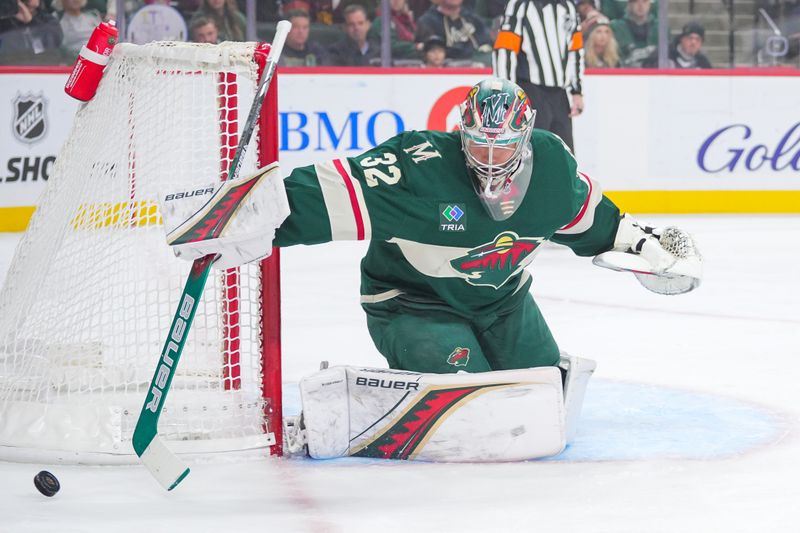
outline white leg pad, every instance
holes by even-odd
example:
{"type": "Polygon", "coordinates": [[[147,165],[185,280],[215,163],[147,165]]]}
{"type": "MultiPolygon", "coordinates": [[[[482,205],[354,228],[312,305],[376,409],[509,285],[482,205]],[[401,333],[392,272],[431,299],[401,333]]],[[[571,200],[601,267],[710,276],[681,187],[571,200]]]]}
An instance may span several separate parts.
{"type": "Polygon", "coordinates": [[[304,378],[300,385],[308,454],[315,458],[330,458],[351,455],[367,457],[457,462],[515,461],[556,455],[564,449],[566,442],[566,418],[560,371],[555,367],[548,367],[479,373],[431,374],[346,367],[332,367],[304,378]]]}
{"type": "Polygon", "coordinates": [[[567,371],[564,386],[564,399],[566,415],[566,439],[568,444],[574,440],[588,382],[597,366],[594,360],[576,357],[562,352],[559,366],[567,371]]]}

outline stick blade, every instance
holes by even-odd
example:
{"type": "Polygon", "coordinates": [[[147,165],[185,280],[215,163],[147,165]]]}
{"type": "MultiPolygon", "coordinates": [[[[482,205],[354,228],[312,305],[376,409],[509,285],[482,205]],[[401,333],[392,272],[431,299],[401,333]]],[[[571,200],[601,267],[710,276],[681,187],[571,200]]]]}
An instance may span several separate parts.
{"type": "Polygon", "coordinates": [[[152,475],[165,489],[169,491],[173,489],[189,474],[190,470],[186,464],[171,452],[163,442],[156,436],[151,441],[140,457],[142,462],[152,475]]]}

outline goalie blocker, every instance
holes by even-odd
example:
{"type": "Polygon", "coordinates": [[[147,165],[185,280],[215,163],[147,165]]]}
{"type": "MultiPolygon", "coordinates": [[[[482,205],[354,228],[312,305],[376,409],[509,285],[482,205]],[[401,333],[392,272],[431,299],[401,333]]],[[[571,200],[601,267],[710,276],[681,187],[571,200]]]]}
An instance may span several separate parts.
{"type": "Polygon", "coordinates": [[[558,455],[573,438],[587,384],[596,364],[591,360],[562,355],[560,367],[546,367],[478,373],[426,374],[385,369],[375,369],[340,366],[324,369],[303,379],[300,384],[303,409],[301,417],[286,417],[285,434],[288,451],[298,454],[306,446],[308,455],[320,459],[348,456],[454,462],[489,462],[525,460],[558,455]]]}
{"type": "Polygon", "coordinates": [[[212,267],[219,269],[226,269],[265,258],[271,254],[275,232],[289,213],[289,206],[278,162],[274,162],[250,175],[208,185],[191,190],[164,190],[160,196],[160,205],[169,244],[177,257],[188,260],[194,260],[209,255],[217,255],[212,267]]]}

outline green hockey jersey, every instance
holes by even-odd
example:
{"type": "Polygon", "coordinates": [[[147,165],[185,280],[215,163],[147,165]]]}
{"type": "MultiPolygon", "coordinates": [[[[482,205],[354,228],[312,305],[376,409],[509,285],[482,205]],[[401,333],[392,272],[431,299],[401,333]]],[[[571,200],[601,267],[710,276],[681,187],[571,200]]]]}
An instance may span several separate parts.
{"type": "Polygon", "coordinates": [[[569,246],[578,256],[594,255],[612,248],[619,220],[619,209],[603,195],[597,183],[577,170],[576,160],[558,137],[543,130],[534,130],[530,141],[533,145],[533,173],[529,187],[517,210],[507,219],[499,222],[490,216],[478,199],[466,165],[458,132],[412,131],[402,133],[356,157],[338,159],[294,170],[284,181],[292,213],[277,231],[275,246],[321,243],[338,240],[370,240],[368,251],[361,264],[361,302],[366,305],[398,297],[411,301],[445,304],[464,316],[482,316],[514,308],[528,291],[532,279],[526,269],[546,239],[569,246]]]}

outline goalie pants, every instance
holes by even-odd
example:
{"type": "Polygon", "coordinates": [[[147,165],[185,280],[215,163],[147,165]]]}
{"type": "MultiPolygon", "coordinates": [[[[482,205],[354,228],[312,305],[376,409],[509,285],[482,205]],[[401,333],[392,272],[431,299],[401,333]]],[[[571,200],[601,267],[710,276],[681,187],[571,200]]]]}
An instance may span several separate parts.
{"type": "Polygon", "coordinates": [[[400,297],[378,303],[364,304],[369,332],[378,350],[388,361],[390,368],[428,373],[454,373],[461,370],[472,372],[528,368],[542,366],[556,366],[559,361],[559,349],[538,307],[529,293],[518,307],[504,314],[482,316],[478,318],[464,316],[446,305],[411,302],[400,297]]]}

